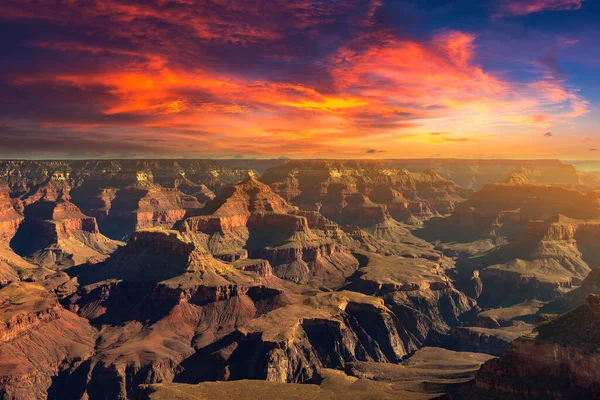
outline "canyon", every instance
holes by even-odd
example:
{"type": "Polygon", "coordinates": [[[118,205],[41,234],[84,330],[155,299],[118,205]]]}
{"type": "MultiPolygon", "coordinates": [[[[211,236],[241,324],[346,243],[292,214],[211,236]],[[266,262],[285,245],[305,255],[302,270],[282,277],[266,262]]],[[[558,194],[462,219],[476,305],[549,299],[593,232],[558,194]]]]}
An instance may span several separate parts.
{"type": "Polygon", "coordinates": [[[236,398],[248,393],[287,398],[568,398],[575,390],[587,399],[600,396],[600,378],[594,373],[598,358],[596,331],[600,313],[600,254],[596,245],[600,230],[600,182],[594,176],[558,161],[480,160],[158,160],[0,161],[0,398],[101,399],[236,398]]]}

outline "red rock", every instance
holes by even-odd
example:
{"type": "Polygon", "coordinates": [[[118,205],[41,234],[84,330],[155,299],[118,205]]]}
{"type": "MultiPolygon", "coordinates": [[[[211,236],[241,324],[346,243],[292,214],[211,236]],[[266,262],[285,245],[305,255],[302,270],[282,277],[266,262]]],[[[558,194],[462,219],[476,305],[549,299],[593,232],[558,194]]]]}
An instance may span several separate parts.
{"type": "Polygon", "coordinates": [[[250,177],[241,183],[224,189],[222,194],[211,201],[200,211],[201,215],[187,218],[182,225],[185,232],[209,236],[204,239],[214,256],[223,259],[236,259],[236,255],[245,249],[251,258],[264,258],[270,262],[277,276],[296,282],[307,282],[313,279],[341,279],[351,273],[358,266],[357,261],[340,246],[327,239],[312,232],[306,217],[299,214],[296,208],[290,205],[267,186],[250,177]]]}
{"type": "Polygon", "coordinates": [[[343,210],[347,202],[352,203],[351,196],[361,195],[378,204],[386,206],[395,218],[400,221],[414,222],[428,219],[437,214],[449,214],[456,204],[463,201],[472,191],[460,188],[451,181],[443,178],[431,169],[421,173],[416,173],[403,169],[391,168],[381,161],[293,161],[266,171],[260,180],[270,185],[278,193],[304,210],[315,210],[321,205],[321,211],[326,217],[343,224],[337,217],[345,218],[343,210]]]}
{"type": "Polygon", "coordinates": [[[36,284],[18,282],[0,289],[0,305],[2,312],[0,319],[0,392],[11,398],[25,399],[46,398],[55,378],[66,366],[78,364],[93,353],[96,333],[86,320],[62,308],[55,297],[41,286],[36,284]]]}
{"type": "Polygon", "coordinates": [[[600,397],[600,357],[598,353],[600,318],[600,296],[589,295],[584,305],[570,312],[555,318],[551,318],[537,326],[537,335],[517,339],[503,356],[485,363],[477,374],[476,381],[477,387],[494,392],[505,393],[515,396],[536,399],[548,398],[561,399],[573,398],[590,399],[600,397]]]}
{"type": "Polygon", "coordinates": [[[119,243],[111,240],[100,234],[95,218],[86,216],[73,204],[67,201],[61,200],[56,202],[40,201],[29,205],[25,210],[25,219],[11,241],[11,247],[20,255],[31,258],[34,263],[44,267],[53,268],[60,265],[64,267],[85,263],[90,259],[102,259],[115,250],[119,243]]]}

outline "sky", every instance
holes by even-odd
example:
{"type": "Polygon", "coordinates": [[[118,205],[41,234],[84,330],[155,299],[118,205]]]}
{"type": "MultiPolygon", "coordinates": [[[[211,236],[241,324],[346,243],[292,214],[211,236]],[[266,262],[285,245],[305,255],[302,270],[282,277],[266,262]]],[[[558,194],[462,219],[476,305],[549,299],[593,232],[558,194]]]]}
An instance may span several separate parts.
{"type": "Polygon", "coordinates": [[[1,0],[0,11],[0,158],[281,158],[528,158],[597,159],[600,155],[600,0],[466,0],[446,1],[420,0],[235,0],[1,0]]]}

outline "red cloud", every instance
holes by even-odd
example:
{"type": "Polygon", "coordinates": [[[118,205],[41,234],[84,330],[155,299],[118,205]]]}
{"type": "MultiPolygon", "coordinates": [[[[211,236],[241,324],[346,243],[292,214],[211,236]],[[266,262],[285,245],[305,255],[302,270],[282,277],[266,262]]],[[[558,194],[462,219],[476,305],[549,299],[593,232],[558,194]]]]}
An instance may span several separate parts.
{"type": "MultiPolygon", "coordinates": [[[[424,42],[401,40],[386,34],[364,37],[342,48],[327,63],[334,78],[334,91],[325,92],[299,83],[272,82],[201,69],[174,69],[167,67],[168,60],[142,55],[152,61],[136,69],[108,70],[104,73],[85,73],[34,78],[23,77],[15,82],[20,86],[44,83],[76,87],[85,92],[99,87],[111,95],[110,100],[98,105],[98,112],[107,118],[106,122],[90,121],[92,128],[129,125],[135,132],[164,132],[164,137],[175,139],[171,151],[180,151],[183,142],[189,142],[188,148],[199,146],[219,152],[240,152],[239,146],[231,144],[243,142],[249,152],[269,155],[276,147],[290,154],[299,154],[303,151],[326,151],[333,148],[349,151],[364,147],[363,139],[388,138],[437,145],[476,142],[488,136],[482,135],[478,138],[426,135],[416,133],[423,125],[432,129],[445,128],[448,121],[460,120],[464,130],[477,130],[491,126],[542,127],[552,119],[577,117],[587,111],[587,103],[560,81],[546,78],[527,85],[516,84],[487,73],[473,61],[476,50],[474,35],[456,31],[445,31],[424,42]],[[122,116],[136,116],[127,122],[122,116]]],[[[98,52],[96,48],[65,46],[55,43],[53,48],[63,51],[98,52]]],[[[41,121],[47,126],[60,126],[61,122],[41,121]]],[[[166,150],[169,146],[164,143],[149,143],[166,150]]],[[[65,120],[62,126],[75,127],[65,120]]],[[[85,127],[79,123],[76,128],[80,131],[85,127]]]]}
{"type": "Polygon", "coordinates": [[[70,37],[68,42],[42,38],[28,43],[40,50],[56,52],[56,59],[90,59],[96,62],[91,68],[80,68],[77,63],[66,63],[57,70],[40,70],[6,77],[15,93],[11,101],[34,98],[41,101],[26,109],[29,127],[87,135],[106,134],[114,144],[121,138],[143,143],[139,151],[153,150],[168,154],[223,155],[234,154],[363,155],[373,141],[385,142],[388,154],[411,145],[470,146],[506,131],[547,130],[553,125],[587,113],[588,103],[562,80],[548,76],[531,83],[519,83],[486,70],[477,62],[477,36],[469,32],[443,31],[426,39],[409,39],[375,25],[381,0],[357,0],[353,2],[306,1],[244,2],[214,0],[206,7],[197,6],[198,2],[182,0],[147,2],[90,0],[77,7],[52,8],[47,1],[33,0],[34,6],[8,0],[0,4],[0,18],[25,19],[45,19],[52,24],[84,32],[84,37],[70,37]],[[341,21],[346,26],[359,28],[347,37],[327,37],[336,44],[322,53],[310,51],[322,48],[320,27],[341,21]],[[300,74],[289,74],[289,70],[300,67],[300,74]],[[357,4],[362,6],[361,12],[352,14],[357,4]],[[450,132],[442,135],[422,132],[450,132]],[[254,54],[264,50],[262,58],[254,54]]]}

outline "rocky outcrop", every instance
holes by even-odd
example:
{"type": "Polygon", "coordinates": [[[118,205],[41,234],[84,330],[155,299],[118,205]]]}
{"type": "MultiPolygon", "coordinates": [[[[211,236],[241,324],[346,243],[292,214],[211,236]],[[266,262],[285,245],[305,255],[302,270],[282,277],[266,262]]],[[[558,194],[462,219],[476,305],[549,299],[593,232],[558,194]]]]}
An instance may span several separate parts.
{"type": "Polygon", "coordinates": [[[194,354],[196,349],[204,348],[230,334],[256,317],[290,303],[288,296],[278,286],[282,282],[271,275],[268,262],[229,265],[215,259],[200,244],[176,231],[153,229],[139,231],[133,234],[126,245],[103,264],[83,268],[75,278],[81,287],[62,301],[66,307],[84,317],[99,329],[95,352],[86,360],[61,372],[52,387],[53,393],[61,394],[63,398],[131,398],[136,395],[138,384],[172,381],[181,370],[181,363],[194,354]]]}
{"type": "Polygon", "coordinates": [[[413,351],[422,346],[431,333],[442,334],[459,323],[459,317],[475,308],[476,302],[461,292],[455,289],[452,282],[446,274],[445,269],[449,267],[446,260],[433,261],[420,258],[406,258],[394,256],[383,257],[375,255],[363,255],[366,259],[361,267],[354,275],[349,278],[350,283],[344,288],[366,294],[382,297],[386,305],[396,316],[410,334],[411,339],[407,346],[408,350],[413,351]]]}
{"type": "Polygon", "coordinates": [[[600,337],[597,333],[600,322],[600,296],[590,295],[583,306],[561,316],[548,319],[537,327],[537,334],[517,339],[504,355],[483,365],[476,378],[477,387],[491,391],[520,396],[527,398],[545,398],[564,399],[576,397],[583,399],[597,398],[600,394],[600,383],[598,347],[600,337]]]}
{"type": "Polygon", "coordinates": [[[215,346],[202,350],[181,365],[185,368],[179,379],[187,381],[257,379],[278,382],[310,382],[321,368],[342,368],[349,362],[358,361],[397,362],[407,354],[405,346],[409,336],[398,320],[383,304],[381,300],[350,292],[339,292],[314,296],[302,303],[279,308],[251,321],[232,335],[225,338],[215,346]],[[202,367],[209,359],[213,368],[202,367]]]}
{"type": "MultiPolygon", "coordinates": [[[[321,230],[318,234],[309,227],[309,219],[275,193],[266,185],[259,182],[251,176],[238,185],[225,188],[222,194],[207,203],[198,216],[187,217],[182,224],[182,230],[198,237],[217,258],[228,260],[235,260],[246,251],[250,258],[261,258],[269,261],[275,274],[280,277],[298,283],[306,283],[310,281],[338,285],[358,267],[358,262],[351,254],[347,253],[340,242],[336,242],[321,230]]],[[[324,222],[313,215],[309,215],[313,224],[321,223],[318,227],[325,228],[324,222]]]]}
{"type": "Polygon", "coordinates": [[[46,398],[53,383],[53,378],[64,369],[78,364],[93,353],[96,332],[86,320],[62,308],[55,297],[41,286],[33,283],[16,282],[0,289],[0,385],[0,397],[19,399],[46,398]]]}
{"type": "Polygon", "coordinates": [[[37,265],[50,268],[59,267],[68,267],[84,263],[90,260],[101,260],[116,249],[119,243],[111,240],[100,234],[95,219],[85,215],[73,204],[64,200],[54,202],[46,201],[38,201],[26,207],[24,212],[25,218],[10,243],[17,254],[28,258],[37,265]]]}
{"type": "Polygon", "coordinates": [[[8,194],[8,188],[4,188],[0,187],[0,286],[7,284],[8,282],[17,281],[20,279],[18,271],[27,263],[15,254],[9,246],[10,240],[13,238],[24,218],[22,214],[16,211],[15,207],[8,194]]]}
{"type": "Polygon", "coordinates": [[[85,185],[73,191],[74,200],[88,214],[97,218],[101,231],[105,233],[112,238],[121,240],[136,230],[154,227],[171,228],[189,213],[202,207],[195,196],[185,194],[174,188],[165,188],[152,182],[153,178],[144,173],[136,175],[136,182],[121,188],[104,188],[94,181],[87,181],[85,185]]]}
{"type": "MultiPolygon", "coordinates": [[[[377,161],[291,161],[282,166],[271,168],[262,175],[261,181],[270,185],[273,190],[302,209],[309,210],[320,210],[323,215],[339,223],[344,219],[352,218],[350,214],[358,212],[366,213],[363,218],[376,218],[365,210],[359,211],[354,207],[346,208],[347,203],[352,203],[352,196],[362,196],[374,203],[385,207],[385,212],[389,211],[396,220],[404,222],[415,222],[428,219],[435,215],[450,213],[456,204],[463,201],[472,192],[456,185],[451,180],[445,179],[432,170],[417,173],[388,166],[383,162],[377,161]]],[[[370,207],[372,212],[380,212],[374,207],[370,207]]]]}
{"type": "Polygon", "coordinates": [[[348,362],[344,371],[329,369],[319,369],[313,384],[294,384],[260,380],[246,380],[222,382],[206,382],[198,384],[185,384],[181,383],[148,385],[143,387],[140,398],[144,399],[163,400],[184,396],[214,400],[247,396],[282,398],[303,400],[309,398],[377,399],[384,400],[402,398],[429,398],[438,397],[441,392],[463,384],[471,379],[479,366],[490,357],[482,354],[458,353],[438,348],[425,348],[400,364],[365,362],[348,362]]]}
{"type": "Polygon", "coordinates": [[[8,188],[0,188],[0,242],[7,242],[11,240],[24,218],[16,209],[8,194],[8,188]]]}

